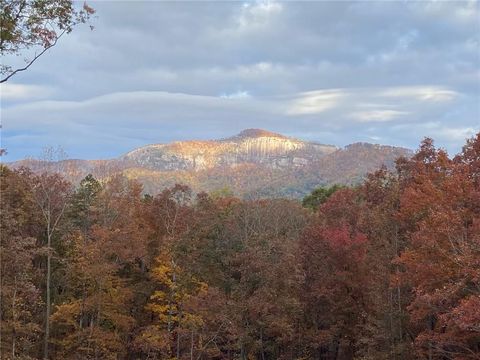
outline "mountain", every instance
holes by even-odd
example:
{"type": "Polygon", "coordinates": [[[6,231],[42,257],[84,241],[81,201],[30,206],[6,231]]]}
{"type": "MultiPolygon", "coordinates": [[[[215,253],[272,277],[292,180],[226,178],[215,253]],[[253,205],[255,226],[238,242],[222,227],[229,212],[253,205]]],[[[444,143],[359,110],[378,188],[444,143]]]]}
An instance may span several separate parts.
{"type": "Polygon", "coordinates": [[[335,152],[337,148],[333,146],[301,141],[278,134],[258,129],[247,129],[232,137],[213,141],[185,141],[168,144],[155,144],[136,149],[123,156],[122,160],[132,166],[159,171],[183,170],[188,171],[199,171],[221,167],[231,168],[243,164],[255,164],[273,168],[287,168],[306,164],[325,155],[335,152]]]}
{"type": "Polygon", "coordinates": [[[384,165],[391,168],[398,157],[411,155],[411,151],[403,148],[364,143],[357,143],[341,148],[335,146],[305,141],[260,129],[247,129],[234,136],[224,139],[204,141],[179,141],[166,144],[154,144],[135,149],[116,159],[106,160],[66,160],[61,162],[49,163],[33,160],[24,160],[11,164],[13,167],[26,166],[36,171],[43,169],[60,170],[72,181],[77,181],[89,173],[101,178],[119,172],[142,183],[146,192],[152,194],[176,183],[188,184],[195,191],[214,191],[228,188],[236,194],[245,197],[274,197],[278,196],[301,197],[308,193],[317,186],[336,183],[347,184],[355,184],[362,180],[366,174],[384,165]]]}

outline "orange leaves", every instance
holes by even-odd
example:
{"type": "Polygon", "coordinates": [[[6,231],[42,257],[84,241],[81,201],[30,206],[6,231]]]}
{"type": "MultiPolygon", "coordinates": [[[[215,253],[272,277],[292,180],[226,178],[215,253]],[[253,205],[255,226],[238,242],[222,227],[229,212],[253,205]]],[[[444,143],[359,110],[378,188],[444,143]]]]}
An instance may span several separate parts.
{"type": "MultiPolygon", "coordinates": [[[[122,177],[112,177],[106,185],[87,178],[69,201],[67,217],[55,234],[55,310],[52,318],[53,358],[148,358],[177,359],[265,358],[410,359],[419,358],[467,360],[478,359],[480,338],[480,190],[477,184],[479,136],[453,162],[426,140],[416,156],[399,162],[399,173],[390,173],[383,169],[371,175],[362,187],[336,190],[314,214],[302,208],[298,202],[279,199],[246,200],[200,193],[195,200],[189,188],[178,185],[154,197],[143,197],[139,185],[122,177]]],[[[4,171],[2,175],[2,331],[2,349],[16,336],[20,349],[33,348],[44,314],[39,311],[38,262],[42,255],[34,238],[44,236],[40,225],[45,219],[33,196],[41,187],[28,188],[35,182],[18,182],[18,178],[34,179],[33,174],[4,171]]],[[[50,183],[61,190],[61,178],[50,183]]]]}
{"type": "Polygon", "coordinates": [[[461,330],[470,331],[478,333],[480,338],[480,295],[473,295],[461,300],[459,305],[455,307],[451,313],[443,315],[443,319],[448,322],[451,322],[461,330]]]}
{"type": "Polygon", "coordinates": [[[366,243],[367,239],[365,235],[358,233],[351,234],[349,229],[345,226],[341,227],[332,229],[328,228],[323,231],[322,237],[326,243],[332,251],[351,251],[357,251],[361,249],[366,243]]]}
{"type": "Polygon", "coordinates": [[[477,320],[471,306],[478,306],[480,262],[480,248],[478,244],[478,224],[480,217],[476,188],[475,165],[475,141],[471,140],[463,154],[456,157],[454,161],[449,160],[444,152],[436,150],[431,142],[425,142],[415,157],[406,166],[409,170],[408,177],[403,179],[404,185],[399,212],[400,218],[408,224],[409,234],[408,249],[401,254],[397,262],[405,267],[405,272],[398,277],[413,288],[414,296],[408,308],[411,318],[411,322],[417,332],[416,342],[419,353],[432,353],[440,357],[447,354],[455,359],[475,359],[472,350],[480,337],[479,331],[470,322],[477,320]]]}

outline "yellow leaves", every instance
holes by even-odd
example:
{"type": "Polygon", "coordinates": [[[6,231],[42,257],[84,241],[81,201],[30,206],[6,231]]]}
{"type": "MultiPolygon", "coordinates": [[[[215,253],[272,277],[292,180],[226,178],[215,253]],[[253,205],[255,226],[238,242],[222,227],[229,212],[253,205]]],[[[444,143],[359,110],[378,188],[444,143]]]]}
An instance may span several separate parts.
{"type": "Polygon", "coordinates": [[[199,295],[203,295],[207,293],[208,291],[208,284],[204,282],[198,282],[198,291],[199,295]]]}
{"type": "Polygon", "coordinates": [[[165,264],[158,264],[152,271],[152,278],[156,281],[168,287],[172,287],[173,286],[173,282],[172,277],[174,269],[172,269],[172,267],[165,264]]]}
{"type": "Polygon", "coordinates": [[[155,291],[153,295],[150,298],[153,300],[163,301],[168,300],[168,297],[166,293],[162,291],[155,291]]]}
{"type": "Polygon", "coordinates": [[[167,313],[170,311],[176,311],[176,307],[175,306],[159,304],[153,303],[149,303],[148,305],[147,303],[146,309],[151,311],[160,316],[162,314],[167,313]]]}
{"type": "Polygon", "coordinates": [[[201,316],[190,313],[185,313],[183,316],[183,320],[182,320],[185,326],[191,328],[200,328],[204,323],[203,319],[201,316]]]}
{"type": "Polygon", "coordinates": [[[71,303],[65,303],[57,306],[54,313],[51,317],[51,321],[60,325],[66,326],[70,326],[74,327],[78,324],[77,318],[80,313],[81,306],[80,301],[76,301],[71,303]]]}
{"type": "Polygon", "coordinates": [[[169,340],[170,342],[169,334],[156,325],[150,325],[144,329],[140,335],[136,337],[135,342],[135,346],[142,349],[149,351],[153,349],[157,351],[167,350],[169,347],[169,340]]]}
{"type": "Polygon", "coordinates": [[[152,278],[158,283],[159,289],[155,291],[151,296],[150,301],[145,308],[156,315],[158,323],[162,325],[174,326],[198,327],[203,324],[202,318],[191,311],[187,311],[187,305],[192,297],[204,295],[208,290],[208,285],[183,271],[166,252],[156,258],[157,264],[152,270],[152,278]]]}

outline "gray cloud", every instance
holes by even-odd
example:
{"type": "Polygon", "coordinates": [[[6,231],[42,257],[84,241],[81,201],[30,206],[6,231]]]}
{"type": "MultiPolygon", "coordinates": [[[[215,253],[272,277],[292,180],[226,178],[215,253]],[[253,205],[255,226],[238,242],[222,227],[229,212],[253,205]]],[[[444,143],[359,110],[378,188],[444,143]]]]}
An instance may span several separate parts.
{"type": "Polygon", "coordinates": [[[452,153],[459,150],[465,138],[480,130],[480,21],[480,3],[476,1],[436,2],[145,2],[94,2],[98,17],[93,33],[86,26],[73,32],[28,71],[15,77],[12,82],[2,87],[3,146],[9,150],[7,161],[38,153],[45,144],[63,145],[71,157],[102,158],[115,156],[146,143],[171,141],[177,139],[225,137],[247,127],[260,127],[303,138],[342,145],[357,141],[367,141],[414,147],[423,136],[432,136],[452,153]]]}

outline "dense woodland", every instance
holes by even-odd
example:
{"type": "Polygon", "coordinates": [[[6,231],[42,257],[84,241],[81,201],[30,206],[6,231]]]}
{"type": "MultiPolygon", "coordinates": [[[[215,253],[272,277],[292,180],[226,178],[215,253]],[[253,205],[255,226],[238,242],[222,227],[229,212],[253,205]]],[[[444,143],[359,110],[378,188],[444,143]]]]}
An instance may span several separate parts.
{"type": "Polygon", "coordinates": [[[1,359],[318,359],[480,359],[480,134],[466,143],[462,153],[451,159],[426,138],[412,159],[400,158],[393,173],[381,168],[355,188],[319,189],[302,202],[282,199],[243,200],[224,194],[193,193],[188,187],[177,185],[155,196],[145,195],[140,185],[119,175],[100,181],[89,175],[75,187],[56,174],[1,167],[1,359]]]}

